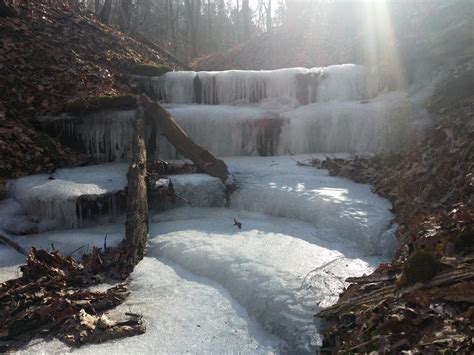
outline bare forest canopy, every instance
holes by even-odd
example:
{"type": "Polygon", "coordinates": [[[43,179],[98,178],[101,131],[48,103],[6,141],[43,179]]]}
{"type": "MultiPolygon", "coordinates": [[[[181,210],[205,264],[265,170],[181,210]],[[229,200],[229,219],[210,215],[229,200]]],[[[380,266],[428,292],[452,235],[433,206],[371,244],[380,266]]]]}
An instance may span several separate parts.
{"type": "Polygon", "coordinates": [[[274,26],[282,23],[284,10],[287,1],[278,0],[133,0],[82,0],[81,2],[103,22],[119,27],[121,31],[134,35],[141,35],[166,49],[185,62],[195,57],[223,51],[266,32],[270,32],[274,26]]]}
{"type": "Polygon", "coordinates": [[[459,0],[447,1],[439,0],[425,1],[421,0],[405,1],[352,1],[288,0],[276,6],[271,33],[265,33],[220,53],[197,58],[192,64],[194,70],[219,70],[240,69],[255,70],[294,67],[320,67],[346,63],[388,65],[395,59],[399,61],[398,65],[406,67],[414,63],[426,61],[439,63],[454,53],[469,55],[473,54],[474,33],[472,23],[474,8],[471,0],[459,0]]]}
{"type": "MultiPolygon", "coordinates": [[[[464,46],[472,37],[472,28],[469,24],[473,14],[473,5],[469,0],[397,1],[289,0],[81,0],[84,6],[91,11],[103,22],[117,27],[122,31],[133,36],[142,36],[164,48],[186,64],[192,63],[193,68],[202,70],[249,69],[272,69],[299,66],[313,67],[344,63],[384,62],[393,57],[395,49],[399,56],[411,58],[431,47],[434,39],[452,38],[448,32],[456,27],[464,46]]],[[[436,50],[446,50],[437,46],[436,50]]]]}

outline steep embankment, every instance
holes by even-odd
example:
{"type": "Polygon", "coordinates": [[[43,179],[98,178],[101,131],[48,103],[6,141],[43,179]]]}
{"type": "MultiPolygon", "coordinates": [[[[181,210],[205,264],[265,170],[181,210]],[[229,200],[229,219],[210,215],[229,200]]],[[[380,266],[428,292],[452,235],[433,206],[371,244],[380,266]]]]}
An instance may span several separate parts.
{"type": "Polygon", "coordinates": [[[94,17],[73,5],[73,1],[63,0],[61,1],[35,1],[18,8],[20,15],[16,17],[0,17],[1,38],[0,45],[0,187],[2,178],[19,176],[44,171],[50,171],[59,166],[72,165],[83,162],[85,158],[66,149],[47,136],[33,129],[29,122],[31,118],[60,111],[65,102],[74,98],[95,95],[111,95],[130,92],[134,89],[123,73],[134,63],[168,64],[177,68],[168,54],[156,47],[153,49],[124,34],[97,21],[94,17]]]}

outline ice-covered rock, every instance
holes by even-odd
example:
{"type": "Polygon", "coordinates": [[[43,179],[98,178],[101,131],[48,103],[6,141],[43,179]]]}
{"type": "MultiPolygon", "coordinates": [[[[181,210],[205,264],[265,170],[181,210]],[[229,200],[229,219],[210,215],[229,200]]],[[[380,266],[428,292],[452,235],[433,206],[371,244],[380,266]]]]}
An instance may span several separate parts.
{"type": "MultiPolygon", "coordinates": [[[[46,230],[58,228],[81,228],[85,226],[114,221],[122,215],[126,208],[127,164],[114,163],[69,169],[59,169],[53,175],[42,174],[25,177],[10,181],[7,185],[9,200],[0,204],[0,227],[16,234],[22,234],[38,230],[46,230]]],[[[177,198],[174,204],[162,199],[162,195],[156,194],[151,189],[149,194],[150,208],[161,210],[187,205],[198,207],[223,207],[226,203],[225,187],[218,178],[212,177],[205,174],[184,174],[166,176],[171,181],[177,198]]]]}
{"type": "Polygon", "coordinates": [[[224,207],[226,204],[226,194],[225,187],[219,179],[205,174],[181,174],[179,175],[169,175],[166,179],[162,179],[160,183],[168,188],[170,181],[176,194],[176,201],[173,203],[167,200],[163,200],[154,196],[153,191],[150,192],[149,207],[152,209],[161,211],[176,207],[188,206],[199,207],[224,207]]]}
{"type": "Polygon", "coordinates": [[[8,195],[16,200],[27,210],[30,215],[41,222],[41,229],[46,229],[62,227],[67,228],[76,228],[81,227],[90,219],[104,217],[108,220],[113,220],[123,210],[124,198],[124,190],[127,184],[126,172],[129,167],[125,164],[110,164],[106,165],[89,166],[70,169],[59,169],[53,175],[43,174],[29,176],[10,181],[7,185],[8,195]]]}

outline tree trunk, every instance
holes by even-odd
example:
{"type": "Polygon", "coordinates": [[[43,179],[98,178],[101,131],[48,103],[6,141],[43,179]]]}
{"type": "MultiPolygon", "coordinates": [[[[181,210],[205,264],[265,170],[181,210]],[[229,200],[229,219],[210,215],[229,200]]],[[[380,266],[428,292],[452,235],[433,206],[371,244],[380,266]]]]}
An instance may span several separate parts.
{"type": "Polygon", "coordinates": [[[100,0],[94,0],[94,12],[96,16],[99,16],[100,8],[100,0]]]}
{"type": "Polygon", "coordinates": [[[266,9],[266,27],[267,33],[270,33],[272,29],[272,0],[268,0],[268,5],[266,9]]]}
{"type": "Polygon", "coordinates": [[[150,100],[147,96],[142,95],[140,99],[140,104],[144,108],[146,120],[156,121],[157,125],[161,132],[171,144],[173,144],[178,153],[189,159],[201,170],[212,176],[217,177],[227,186],[232,189],[233,185],[231,177],[227,167],[223,160],[218,159],[208,151],[193,142],[183,130],[179,126],[168,112],[159,104],[150,100]]]}
{"type": "Polygon", "coordinates": [[[122,32],[128,32],[130,21],[130,16],[132,4],[131,5],[131,0],[122,0],[121,4],[120,19],[120,28],[122,32]]]}
{"type": "Polygon", "coordinates": [[[103,6],[99,16],[99,20],[104,23],[108,24],[110,19],[112,4],[112,0],[105,0],[105,2],[103,6]]]}
{"type": "Polygon", "coordinates": [[[246,41],[250,38],[250,24],[251,20],[250,18],[251,14],[250,13],[249,0],[242,0],[242,16],[243,36],[243,40],[246,41]]]}
{"type": "Polygon", "coordinates": [[[126,252],[127,257],[124,261],[131,273],[133,269],[143,257],[148,235],[148,213],[147,190],[145,179],[146,175],[146,151],[145,140],[144,117],[143,108],[138,104],[137,116],[134,125],[133,148],[133,159],[129,167],[128,175],[127,206],[127,214],[125,240],[122,246],[126,252]]]}

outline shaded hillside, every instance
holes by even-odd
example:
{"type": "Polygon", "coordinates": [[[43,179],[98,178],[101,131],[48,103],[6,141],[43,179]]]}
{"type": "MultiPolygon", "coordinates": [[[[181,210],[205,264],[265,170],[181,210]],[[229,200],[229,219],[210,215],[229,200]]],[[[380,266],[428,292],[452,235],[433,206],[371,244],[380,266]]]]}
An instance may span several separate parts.
{"type": "Polygon", "coordinates": [[[0,178],[16,176],[43,171],[49,171],[59,166],[84,162],[85,157],[73,154],[46,136],[35,131],[28,122],[32,118],[47,114],[60,112],[65,102],[74,98],[95,95],[112,95],[129,92],[133,89],[128,82],[125,72],[135,63],[165,63],[175,67],[167,53],[157,47],[151,48],[124,34],[99,22],[91,15],[76,6],[74,1],[37,1],[18,7],[19,17],[0,17],[0,178]]]}

